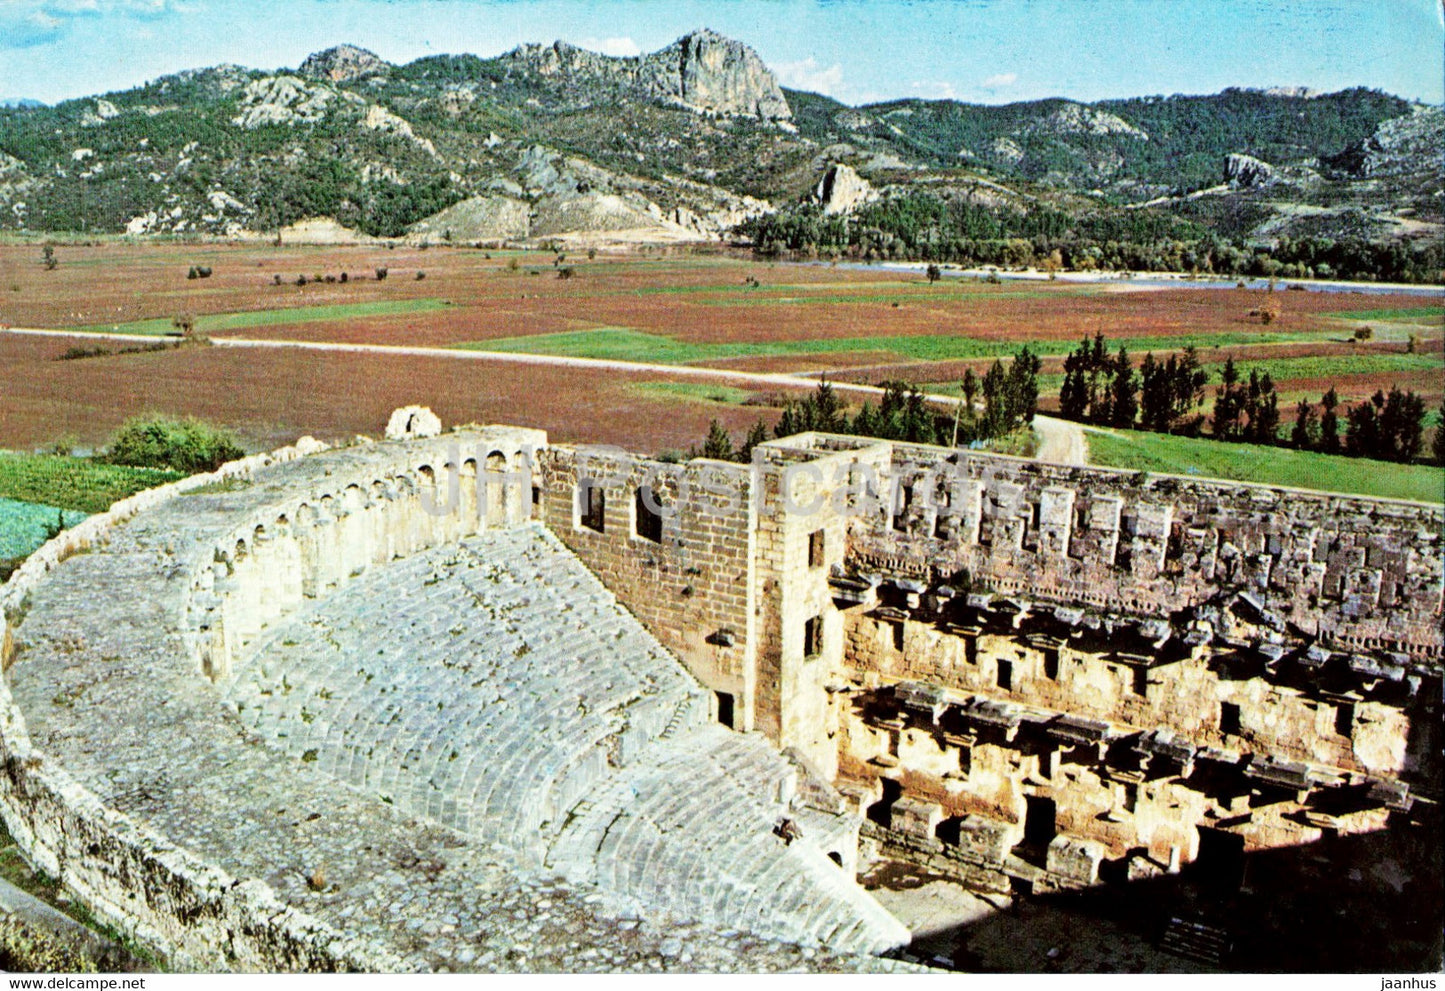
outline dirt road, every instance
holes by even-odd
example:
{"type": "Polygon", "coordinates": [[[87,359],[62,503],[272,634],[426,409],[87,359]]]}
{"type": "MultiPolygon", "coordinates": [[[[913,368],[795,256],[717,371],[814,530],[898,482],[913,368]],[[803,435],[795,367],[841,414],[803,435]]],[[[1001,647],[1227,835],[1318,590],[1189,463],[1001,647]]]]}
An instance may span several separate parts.
{"type": "MultiPolygon", "coordinates": [[[[705,379],[727,384],[811,389],[817,385],[817,375],[736,371],[695,366],[507,352],[257,338],[217,337],[211,339],[212,346],[234,348],[293,349],[314,351],[445,358],[454,360],[594,369],[655,374],[675,378],[705,379]]],[[[1086,448],[1082,431],[1077,425],[1038,414],[1034,419],[1034,428],[1041,438],[1037,459],[1066,464],[1085,464],[1086,448]]],[[[140,344],[176,339],[112,333],[5,327],[0,332],[19,335],[122,341],[140,344]]],[[[880,387],[834,381],[833,388],[840,393],[877,396],[884,392],[880,387]]],[[[963,401],[958,395],[926,394],[928,400],[950,407],[963,401]]]]}

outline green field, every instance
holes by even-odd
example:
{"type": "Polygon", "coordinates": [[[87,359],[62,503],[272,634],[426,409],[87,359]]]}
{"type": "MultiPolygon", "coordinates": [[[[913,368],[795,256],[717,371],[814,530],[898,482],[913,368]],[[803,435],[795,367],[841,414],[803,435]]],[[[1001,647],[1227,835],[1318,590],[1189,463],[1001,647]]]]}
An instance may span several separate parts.
{"type": "Polygon", "coordinates": [[[31,553],[47,539],[49,527],[53,527],[62,520],[65,527],[72,526],[84,519],[87,513],[62,510],[56,507],[0,498],[0,561],[22,558],[31,553]]]}
{"type": "Polygon", "coordinates": [[[169,471],[102,464],[88,459],[53,455],[29,455],[0,453],[0,498],[61,508],[87,514],[104,511],[114,502],[138,491],[183,478],[182,474],[169,471]]]}
{"type": "MultiPolygon", "coordinates": [[[[466,350],[509,352],[665,364],[703,363],[742,357],[812,355],[857,352],[875,352],[887,360],[933,361],[1011,357],[1026,342],[1040,355],[1069,354],[1078,344],[1072,340],[1002,341],[947,335],[886,336],[714,343],[696,343],[621,327],[605,327],[596,329],[493,339],[455,345],[466,350]]],[[[1252,332],[1127,338],[1110,343],[1124,345],[1137,356],[1148,350],[1164,351],[1193,346],[1202,349],[1214,346],[1308,340],[1297,334],[1252,332]]]]}
{"type": "MultiPolygon", "coordinates": [[[[1309,356],[1257,360],[1247,359],[1236,361],[1236,366],[1246,381],[1250,371],[1268,372],[1276,382],[1303,379],[1325,379],[1364,375],[1381,375],[1436,371],[1445,373],[1445,364],[1439,354],[1372,353],[1367,351],[1356,355],[1309,356]]],[[[1223,363],[1210,362],[1205,365],[1212,372],[1211,379],[1216,381],[1223,363]]]]}
{"type": "Polygon", "coordinates": [[[1423,307],[1353,311],[1338,311],[1327,315],[1340,319],[1356,321],[1405,322],[1425,324],[1445,324],[1445,306],[1427,306],[1423,307]]]}
{"type": "MultiPolygon", "coordinates": [[[[199,315],[196,319],[196,330],[202,334],[249,329],[259,327],[431,312],[450,307],[449,301],[433,298],[408,300],[388,300],[364,303],[307,306],[293,308],[199,315]]],[[[115,324],[86,325],[66,328],[84,332],[100,332],[158,336],[177,333],[171,318],[165,317],[115,324]]]]}
{"type": "Polygon", "coordinates": [[[642,395],[686,400],[696,402],[729,405],[743,405],[756,395],[749,390],[723,385],[703,383],[648,382],[629,386],[630,390],[642,395]]]}
{"type": "Polygon", "coordinates": [[[1438,503],[1445,501],[1445,471],[1435,466],[1397,464],[1255,445],[1230,443],[1134,431],[1089,431],[1086,435],[1090,464],[1179,475],[1193,475],[1299,488],[1438,503]]]}

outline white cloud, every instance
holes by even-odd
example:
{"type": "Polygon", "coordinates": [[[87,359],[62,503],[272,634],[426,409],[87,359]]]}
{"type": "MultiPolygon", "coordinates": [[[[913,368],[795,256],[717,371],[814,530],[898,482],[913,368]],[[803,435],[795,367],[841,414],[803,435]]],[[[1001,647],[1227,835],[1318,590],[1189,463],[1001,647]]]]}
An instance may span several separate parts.
{"type": "Polygon", "coordinates": [[[925,82],[915,81],[910,84],[911,90],[922,98],[929,99],[957,99],[957,94],[953,85],[946,81],[935,81],[925,82]]]}
{"type": "Polygon", "coordinates": [[[601,39],[588,37],[582,40],[579,44],[583,48],[606,55],[613,56],[633,57],[641,54],[641,47],[630,37],[614,37],[601,39]]]}
{"type": "Polygon", "coordinates": [[[990,90],[998,90],[1010,87],[1016,83],[1018,78],[1017,73],[1010,72],[992,75],[983,80],[980,85],[983,89],[990,90]]]}
{"type": "Polygon", "coordinates": [[[835,64],[827,68],[822,68],[812,56],[801,61],[774,64],[771,68],[781,84],[793,89],[815,92],[836,98],[843,88],[843,70],[841,64],[835,64]]]}
{"type": "Polygon", "coordinates": [[[56,42],[68,35],[77,20],[110,17],[144,21],[156,20],[174,12],[184,13],[191,9],[181,0],[0,0],[0,49],[33,47],[56,42]]]}

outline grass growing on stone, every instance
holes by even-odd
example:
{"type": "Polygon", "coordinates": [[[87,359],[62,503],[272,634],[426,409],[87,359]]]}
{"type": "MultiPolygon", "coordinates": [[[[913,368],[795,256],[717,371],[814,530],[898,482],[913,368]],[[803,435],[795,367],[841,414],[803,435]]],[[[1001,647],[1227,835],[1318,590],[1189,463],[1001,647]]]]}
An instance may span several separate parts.
{"type": "Polygon", "coordinates": [[[1438,466],[1406,465],[1256,445],[1231,443],[1135,431],[1089,431],[1086,436],[1090,464],[1153,472],[1224,479],[1317,490],[1434,503],[1445,501],[1445,474],[1438,466]]]}
{"type": "MultiPolygon", "coordinates": [[[[251,329],[259,327],[432,312],[448,308],[451,304],[442,299],[426,298],[307,306],[290,308],[197,315],[196,330],[202,334],[251,329]]],[[[171,316],[113,324],[98,324],[66,328],[79,331],[116,333],[157,336],[175,333],[171,316]]]]}
{"type": "Polygon", "coordinates": [[[0,453],[0,498],[91,514],[104,511],[113,503],[138,491],[181,479],[184,475],[171,471],[110,465],[82,458],[53,455],[31,455],[0,453]]]}
{"type": "MultiPolygon", "coordinates": [[[[456,345],[459,349],[668,364],[697,363],[747,357],[795,356],[840,353],[875,352],[900,359],[928,361],[1012,357],[1025,342],[1039,355],[1067,354],[1077,346],[1077,341],[1056,339],[1028,341],[986,339],[949,335],[877,336],[817,339],[744,341],[697,343],[621,327],[605,327],[596,329],[493,339],[456,345]]],[[[1202,349],[1215,346],[1308,340],[1298,334],[1249,332],[1127,338],[1109,343],[1125,345],[1133,354],[1194,346],[1202,349]]]]}

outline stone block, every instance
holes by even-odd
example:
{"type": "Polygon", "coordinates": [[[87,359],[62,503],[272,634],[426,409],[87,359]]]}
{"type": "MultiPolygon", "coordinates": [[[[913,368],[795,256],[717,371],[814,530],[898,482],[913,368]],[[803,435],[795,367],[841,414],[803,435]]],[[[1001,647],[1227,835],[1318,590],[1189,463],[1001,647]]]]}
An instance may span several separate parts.
{"type": "Polygon", "coordinates": [[[1105,855],[1105,848],[1098,842],[1060,834],[1049,843],[1046,858],[1046,870],[1079,884],[1090,885],[1097,883],[1099,866],[1105,855]]]}
{"type": "Polygon", "coordinates": [[[916,839],[934,839],[936,829],[943,816],[941,806],[936,803],[907,798],[900,798],[893,804],[890,816],[890,828],[898,832],[916,839]]]}
{"type": "Polygon", "coordinates": [[[962,820],[959,827],[959,846],[960,852],[983,861],[1001,864],[1021,836],[1021,828],[1016,824],[979,815],[969,815],[962,820]]]}

